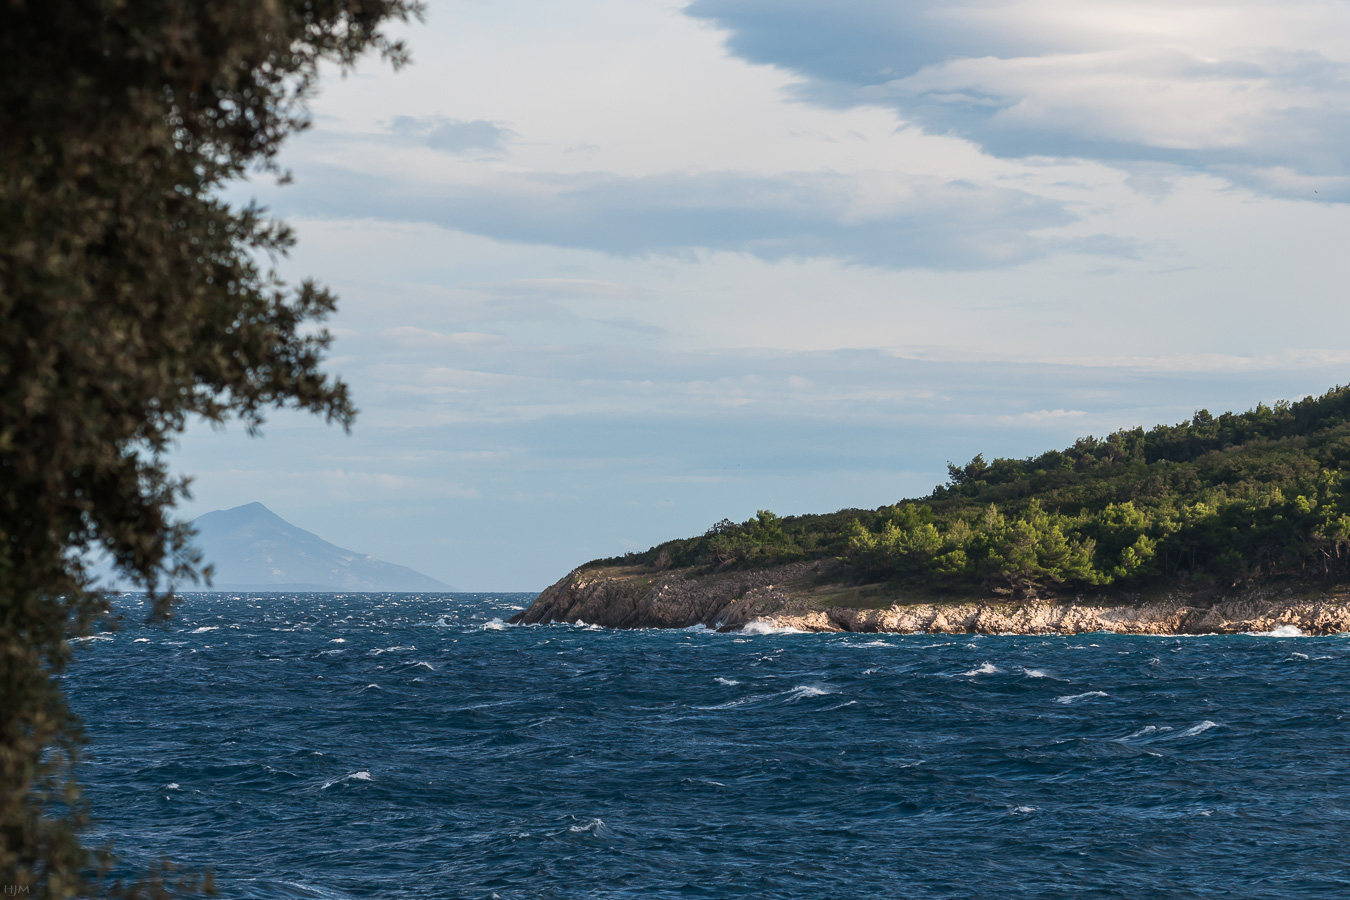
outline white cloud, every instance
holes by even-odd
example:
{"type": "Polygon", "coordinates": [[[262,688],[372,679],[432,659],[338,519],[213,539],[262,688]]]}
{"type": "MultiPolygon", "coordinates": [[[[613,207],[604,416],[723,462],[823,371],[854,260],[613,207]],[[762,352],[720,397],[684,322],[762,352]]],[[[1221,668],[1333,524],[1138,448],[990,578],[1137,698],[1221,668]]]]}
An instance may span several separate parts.
{"type": "MultiPolygon", "coordinates": [[[[1320,177],[1348,174],[1344,150],[1350,119],[1350,7],[1327,0],[1284,2],[1145,2],[1110,0],[1086,4],[1072,0],[988,0],[984,2],[893,4],[864,0],[825,5],[790,3],[785,10],[766,0],[697,0],[688,11],[724,29],[730,49],[747,59],[776,66],[803,78],[797,94],[833,106],[884,104],[933,131],[956,133],[1001,156],[1051,156],[1154,161],[1222,172],[1251,186],[1271,186],[1262,171],[1278,167],[1320,177]]],[[[1318,194],[1319,199],[1350,199],[1350,194],[1318,194]]]]}

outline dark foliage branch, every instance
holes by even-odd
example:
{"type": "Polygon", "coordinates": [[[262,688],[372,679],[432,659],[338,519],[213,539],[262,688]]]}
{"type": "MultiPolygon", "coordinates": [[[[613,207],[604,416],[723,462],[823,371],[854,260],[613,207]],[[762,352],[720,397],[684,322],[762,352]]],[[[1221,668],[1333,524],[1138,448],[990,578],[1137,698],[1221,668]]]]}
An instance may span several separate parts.
{"type": "Polygon", "coordinates": [[[86,813],[70,770],[81,736],[56,682],[70,655],[68,640],[108,613],[105,598],[90,585],[84,562],[92,551],[105,551],[124,574],[153,592],[156,614],[167,614],[172,593],[162,585],[199,576],[200,562],[171,510],[188,486],[170,475],[164,456],[173,439],[193,417],[217,423],[237,416],[255,431],[270,408],[293,405],[349,427],[355,412],[345,386],[319,370],[330,335],[318,325],[333,310],[335,297],[315,282],[285,285],[270,267],[293,243],[290,231],[253,206],[235,207],[220,199],[220,187],[255,170],[280,174],[275,159],[284,140],[306,126],[306,103],[325,60],[345,69],[372,48],[397,66],[407,60],[406,49],[382,30],[387,23],[419,17],[420,3],[411,0],[0,0],[0,883],[57,898],[93,891],[100,862],[79,841],[86,813]]]}

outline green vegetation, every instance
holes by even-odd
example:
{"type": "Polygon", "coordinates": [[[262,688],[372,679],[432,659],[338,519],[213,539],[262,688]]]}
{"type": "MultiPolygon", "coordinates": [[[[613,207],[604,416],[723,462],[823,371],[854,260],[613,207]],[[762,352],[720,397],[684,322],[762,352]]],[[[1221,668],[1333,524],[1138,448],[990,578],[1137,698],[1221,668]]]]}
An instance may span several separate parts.
{"type": "Polygon", "coordinates": [[[63,698],[59,677],[71,657],[69,637],[85,633],[110,610],[85,569],[91,553],[106,553],[123,575],[155,592],[157,613],[167,614],[172,597],[164,582],[196,577],[200,562],[187,547],[188,529],[170,516],[187,483],[170,476],[164,453],[191,417],[219,424],[236,415],[255,430],[269,408],[290,404],[347,425],[354,414],[345,387],[319,371],[329,335],[317,326],[333,309],[335,297],[310,281],[290,288],[270,268],[293,242],[287,229],[254,206],[237,207],[221,199],[221,188],[251,171],[279,173],[273,161],[284,139],[306,125],[305,103],[324,60],[346,69],[371,48],[399,64],[405,50],[382,35],[383,24],[420,14],[418,0],[216,0],[209,2],[98,0],[8,0],[0,5],[0,431],[0,881],[8,895],[68,897],[107,889],[138,897],[163,890],[163,883],[121,889],[102,883],[102,861],[80,839],[88,817],[73,770],[82,735],[63,698]]]}
{"type": "Polygon", "coordinates": [[[645,552],[604,562],[717,570],[832,557],[840,560],[840,578],[857,582],[886,581],[928,592],[992,590],[1021,598],[1177,583],[1223,587],[1279,580],[1331,582],[1350,578],[1350,387],[1337,387],[1322,396],[1215,417],[1203,409],[1181,425],[1120,430],[1102,439],[1087,436],[1066,449],[1026,459],[974,459],[962,466],[949,465],[949,480],[928,497],[879,508],[783,518],[766,511],[743,523],[720,522],[702,536],[664,543],[645,552]]]}

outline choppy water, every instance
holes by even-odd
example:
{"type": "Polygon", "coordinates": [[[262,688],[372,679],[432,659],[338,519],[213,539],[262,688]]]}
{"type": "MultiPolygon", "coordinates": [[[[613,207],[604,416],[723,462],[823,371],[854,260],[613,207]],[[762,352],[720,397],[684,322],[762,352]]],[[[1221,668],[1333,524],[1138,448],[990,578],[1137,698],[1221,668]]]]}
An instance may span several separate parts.
{"type": "Polygon", "coordinates": [[[824,898],[828,897],[965,898],[1339,897],[1350,888],[1350,639],[1263,637],[987,637],[617,632],[576,626],[502,627],[529,595],[196,595],[167,628],[135,624],[88,641],[67,682],[93,738],[85,773],[105,837],[133,864],[162,856],[213,868],[224,896],[254,898],[824,898]]]}

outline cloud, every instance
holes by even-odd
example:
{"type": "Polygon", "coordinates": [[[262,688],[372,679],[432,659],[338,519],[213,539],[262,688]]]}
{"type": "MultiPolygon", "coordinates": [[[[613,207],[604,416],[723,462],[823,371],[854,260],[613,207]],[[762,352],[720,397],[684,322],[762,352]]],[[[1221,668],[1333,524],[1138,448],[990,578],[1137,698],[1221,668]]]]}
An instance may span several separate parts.
{"type": "MultiPolygon", "coordinates": [[[[1305,175],[1350,175],[1345,147],[1350,128],[1350,12],[1344,4],[1316,0],[1297,2],[1140,2],[1120,0],[1083,4],[1066,0],[970,0],[956,4],[921,2],[900,4],[871,0],[824,3],[796,0],[695,0],[685,12],[725,30],[728,50],[747,60],[788,69],[805,79],[795,90],[801,98],[831,106],[885,105],[930,131],[961,135],[1002,157],[1042,156],[1160,162],[1215,171],[1253,187],[1272,189],[1263,171],[1278,167],[1305,175]]],[[[1344,199],[1342,190],[1327,196],[1318,191],[1317,199],[1344,199]]]]}
{"type": "Polygon", "coordinates": [[[496,346],[504,339],[499,335],[488,333],[464,331],[446,333],[414,326],[396,326],[382,331],[380,335],[409,349],[421,350],[426,349],[459,348],[470,346],[496,346]]]}
{"type": "Polygon", "coordinates": [[[425,144],[433,149],[457,155],[494,155],[504,152],[506,145],[516,136],[513,131],[486,120],[465,121],[437,116],[418,118],[407,116],[397,116],[389,123],[389,131],[395,136],[425,144]]]}
{"type": "Polygon", "coordinates": [[[566,278],[542,278],[518,279],[488,284],[475,284],[475,288],[494,295],[510,297],[562,297],[624,299],[637,299],[646,294],[643,290],[632,285],[618,283],[596,279],[566,278]]]}
{"type": "MultiPolygon", "coordinates": [[[[1024,262],[1057,248],[1055,241],[1037,231],[1071,224],[1075,219],[1060,202],[1012,188],[979,184],[965,180],[887,173],[790,172],[770,176],[734,172],[678,173],[629,178],[610,174],[496,173],[479,182],[441,185],[414,184],[330,167],[319,176],[314,167],[305,183],[275,196],[279,211],[310,216],[432,223],[450,229],[506,241],[600,251],[617,256],[680,255],[698,251],[731,251],[769,260],[827,257],[880,268],[979,269],[1024,262]]],[[[594,291],[594,281],[581,287],[594,291]]]]}
{"type": "Polygon", "coordinates": [[[1053,410],[1045,409],[1021,413],[1017,415],[1005,415],[999,416],[994,420],[1002,424],[1020,424],[1039,425],[1049,420],[1084,417],[1088,413],[1083,410],[1067,410],[1063,408],[1058,408],[1053,410]]]}

